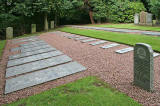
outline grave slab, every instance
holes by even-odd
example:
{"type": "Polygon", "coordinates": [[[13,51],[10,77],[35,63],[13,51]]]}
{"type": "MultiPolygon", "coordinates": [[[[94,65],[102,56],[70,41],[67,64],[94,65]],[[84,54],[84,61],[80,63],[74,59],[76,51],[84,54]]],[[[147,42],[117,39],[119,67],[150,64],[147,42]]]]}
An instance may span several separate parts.
{"type": "Polygon", "coordinates": [[[73,39],[75,40],[81,40],[88,39],[88,37],[80,37],[78,38],[73,39]]]}
{"type": "Polygon", "coordinates": [[[120,44],[114,43],[113,44],[105,45],[100,48],[106,49],[111,48],[117,46],[121,45],[120,44]]]}
{"type": "Polygon", "coordinates": [[[65,64],[50,68],[35,72],[24,75],[14,78],[6,80],[5,93],[5,94],[13,92],[19,90],[29,87],[43,83],[63,77],[69,75],[79,72],[86,70],[86,68],[80,64],[76,62],[72,62],[65,64]]]}
{"type": "Polygon", "coordinates": [[[14,48],[11,49],[11,52],[18,51],[18,50],[30,48],[40,46],[48,45],[48,44],[44,42],[45,43],[34,44],[32,45],[22,46],[14,48]]]}
{"type": "Polygon", "coordinates": [[[48,45],[41,45],[43,46],[38,46],[30,48],[25,49],[27,48],[25,48],[21,49],[22,54],[23,53],[26,52],[35,51],[41,49],[48,48],[52,48],[52,46],[48,45]]]}
{"type": "Polygon", "coordinates": [[[87,40],[83,40],[80,42],[85,43],[97,40],[98,39],[85,39],[87,40]]]}
{"type": "Polygon", "coordinates": [[[30,42],[39,41],[41,39],[37,38],[32,38],[28,39],[20,40],[13,42],[14,44],[24,42],[30,42]]]}
{"type": "Polygon", "coordinates": [[[96,41],[98,42],[91,43],[89,44],[94,46],[97,45],[102,44],[107,42],[109,41],[96,41]]]}
{"type": "Polygon", "coordinates": [[[159,53],[154,52],[153,55],[153,57],[156,57],[160,55],[159,53]]]}
{"type": "Polygon", "coordinates": [[[50,52],[44,53],[31,56],[17,59],[13,60],[9,60],[7,66],[8,67],[10,67],[23,64],[31,62],[40,60],[52,57],[60,55],[64,54],[63,53],[59,51],[52,51],[50,52]]]}
{"type": "Polygon", "coordinates": [[[31,43],[20,44],[20,46],[27,46],[37,44],[46,42],[41,40],[40,41],[30,42],[31,43]]]}
{"type": "Polygon", "coordinates": [[[69,57],[65,55],[60,55],[62,56],[53,57],[48,59],[36,61],[31,63],[29,63],[18,66],[11,67],[6,69],[6,77],[9,77],[25,73],[34,71],[43,69],[44,68],[53,67],[53,66],[61,64],[72,61],[73,60],[69,57]]]}
{"type": "Polygon", "coordinates": [[[30,56],[34,55],[48,52],[57,50],[54,48],[43,48],[45,49],[41,49],[34,51],[22,53],[10,56],[9,55],[9,60],[11,60],[21,58],[30,56]]]}
{"type": "Polygon", "coordinates": [[[130,48],[120,49],[122,50],[117,50],[114,52],[121,54],[129,52],[134,50],[134,48],[133,47],[128,47],[130,48]]]}
{"type": "Polygon", "coordinates": [[[49,45],[45,42],[42,42],[38,43],[34,43],[30,45],[25,45],[19,46],[23,48],[28,48],[38,46],[45,45],[49,45]]]}

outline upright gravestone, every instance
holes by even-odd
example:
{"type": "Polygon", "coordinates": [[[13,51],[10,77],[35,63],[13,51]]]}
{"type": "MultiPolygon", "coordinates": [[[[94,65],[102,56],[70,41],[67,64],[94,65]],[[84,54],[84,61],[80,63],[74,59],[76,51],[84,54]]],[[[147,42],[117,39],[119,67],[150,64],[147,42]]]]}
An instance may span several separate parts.
{"type": "Polygon", "coordinates": [[[153,58],[153,51],[150,45],[142,43],[139,43],[135,45],[134,52],[134,84],[144,89],[149,91],[153,91],[154,90],[154,86],[153,81],[154,83],[153,79],[154,81],[154,70],[153,65],[154,67],[153,58]]]}
{"type": "Polygon", "coordinates": [[[134,24],[139,24],[139,14],[137,12],[134,17],[134,24]]]}
{"type": "Polygon", "coordinates": [[[140,13],[140,24],[145,25],[146,23],[146,15],[147,13],[143,11],[140,13]]]}
{"type": "Polygon", "coordinates": [[[51,23],[51,29],[54,29],[54,21],[51,21],[50,25],[51,23]]]}
{"type": "Polygon", "coordinates": [[[151,13],[147,13],[146,16],[146,24],[148,25],[152,25],[152,14],[151,13]]]}
{"type": "Polygon", "coordinates": [[[31,33],[35,33],[36,31],[36,24],[32,24],[31,27],[31,33]]]}
{"type": "Polygon", "coordinates": [[[6,39],[12,39],[13,37],[13,27],[10,27],[6,28],[6,39]]]}

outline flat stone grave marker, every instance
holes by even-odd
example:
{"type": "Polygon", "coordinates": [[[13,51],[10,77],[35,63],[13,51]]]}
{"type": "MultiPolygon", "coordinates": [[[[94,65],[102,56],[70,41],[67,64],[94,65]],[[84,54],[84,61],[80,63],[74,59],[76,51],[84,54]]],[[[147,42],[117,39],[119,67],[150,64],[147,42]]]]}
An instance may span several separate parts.
{"type": "Polygon", "coordinates": [[[52,48],[52,46],[48,45],[40,45],[42,46],[31,47],[33,48],[29,48],[25,49],[27,48],[22,48],[21,51],[22,53],[26,52],[35,51],[41,49],[48,48],[52,48]]]}
{"type": "Polygon", "coordinates": [[[78,63],[76,62],[72,62],[65,64],[54,67],[53,67],[39,71],[31,73],[25,75],[19,76],[15,78],[9,79],[6,80],[5,93],[5,94],[9,93],[22,89],[33,86],[39,84],[53,80],[69,75],[79,72],[86,70],[86,68],[78,63]]]}
{"type": "Polygon", "coordinates": [[[23,64],[31,62],[40,60],[45,59],[56,56],[64,54],[62,52],[58,51],[52,51],[50,52],[44,53],[31,56],[18,59],[13,60],[9,60],[7,66],[8,67],[10,67],[23,64]]]}
{"type": "Polygon", "coordinates": [[[150,45],[142,43],[139,43],[135,45],[134,50],[134,84],[144,89],[149,91],[153,91],[154,89],[154,82],[153,84],[154,76],[154,66],[153,55],[153,51],[150,45]]]}
{"type": "Polygon", "coordinates": [[[41,43],[37,44],[30,45],[24,46],[22,46],[14,48],[11,49],[11,52],[18,51],[19,50],[32,48],[41,46],[45,46],[46,45],[47,46],[49,44],[45,43],[41,43]]]}
{"type": "Polygon", "coordinates": [[[34,55],[48,52],[57,50],[54,48],[43,48],[45,49],[40,49],[35,51],[27,52],[14,55],[9,56],[9,60],[21,58],[30,56],[34,55]]]}
{"type": "Polygon", "coordinates": [[[159,53],[155,53],[154,51],[153,56],[154,57],[156,57],[160,55],[159,53]]]}
{"type": "Polygon", "coordinates": [[[80,41],[83,43],[94,41],[98,39],[91,39],[93,38],[84,40],[80,41]]]}
{"type": "Polygon", "coordinates": [[[125,53],[135,50],[134,49],[133,47],[128,47],[130,48],[120,49],[122,50],[117,50],[114,52],[122,54],[125,53]]]}
{"type": "Polygon", "coordinates": [[[11,67],[6,69],[6,77],[9,77],[25,73],[34,71],[43,69],[44,68],[53,67],[53,66],[68,62],[72,61],[73,60],[69,57],[65,55],[60,55],[62,56],[53,57],[48,59],[36,61],[31,63],[27,63],[22,65],[11,67]]]}
{"type": "Polygon", "coordinates": [[[112,47],[119,46],[121,44],[113,43],[111,44],[102,46],[101,48],[105,49],[112,48],[112,47]]]}
{"type": "Polygon", "coordinates": [[[31,42],[23,44],[20,44],[20,46],[27,46],[37,44],[41,43],[45,43],[47,42],[41,40],[39,41],[31,42]]]}
{"type": "Polygon", "coordinates": [[[88,37],[80,37],[78,38],[73,39],[75,40],[81,40],[88,39],[88,37]]]}
{"type": "Polygon", "coordinates": [[[14,39],[13,38],[12,43],[13,43],[17,41],[25,40],[33,38],[34,39],[35,38],[39,38],[36,36],[32,36],[30,37],[26,37],[14,39]]]}
{"type": "Polygon", "coordinates": [[[93,46],[106,43],[109,41],[98,41],[96,42],[90,43],[90,45],[94,45],[93,46]]]}
{"type": "Polygon", "coordinates": [[[38,38],[33,38],[29,39],[20,40],[13,42],[14,44],[24,42],[29,42],[40,41],[40,39],[38,38]]]}
{"type": "Polygon", "coordinates": [[[28,45],[22,45],[19,47],[25,48],[29,48],[38,46],[45,45],[49,45],[45,42],[41,42],[39,43],[35,43],[28,45]]]}

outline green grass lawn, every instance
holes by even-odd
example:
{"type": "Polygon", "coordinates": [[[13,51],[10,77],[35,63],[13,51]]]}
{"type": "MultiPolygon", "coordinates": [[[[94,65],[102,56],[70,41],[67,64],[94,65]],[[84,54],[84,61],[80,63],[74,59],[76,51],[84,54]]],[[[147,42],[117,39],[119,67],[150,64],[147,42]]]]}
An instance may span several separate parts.
{"type": "Polygon", "coordinates": [[[98,25],[95,24],[93,25],[88,25],[90,26],[103,27],[114,28],[118,28],[131,29],[145,30],[152,31],[160,31],[160,27],[144,26],[137,25],[131,24],[96,24],[98,25]]]}
{"type": "Polygon", "coordinates": [[[152,48],[156,51],[160,52],[160,37],[156,37],[144,35],[132,34],[125,33],[109,32],[105,31],[93,30],[82,29],[67,27],[63,27],[65,28],[61,28],[58,30],[71,33],[76,34],[77,34],[90,37],[97,38],[105,40],[107,40],[120,43],[126,44],[134,46],[137,43],[146,43],[152,46],[152,48]]]}
{"type": "Polygon", "coordinates": [[[3,51],[4,48],[6,43],[6,40],[0,40],[0,58],[1,58],[3,51]]]}
{"type": "Polygon", "coordinates": [[[27,97],[29,98],[22,99],[16,102],[10,103],[12,104],[7,104],[7,106],[142,106],[131,98],[124,94],[119,92],[116,90],[110,87],[105,83],[101,81],[95,77],[87,77],[80,80],[55,88],[52,89],[33,96],[27,97]]]}

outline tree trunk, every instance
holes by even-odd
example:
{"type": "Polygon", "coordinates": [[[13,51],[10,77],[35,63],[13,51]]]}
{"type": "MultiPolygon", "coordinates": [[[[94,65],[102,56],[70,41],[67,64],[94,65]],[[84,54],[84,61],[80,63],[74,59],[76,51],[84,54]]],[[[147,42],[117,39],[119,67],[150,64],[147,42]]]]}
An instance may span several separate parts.
{"type": "Polygon", "coordinates": [[[89,13],[90,19],[92,24],[95,24],[93,17],[93,13],[90,9],[89,11],[89,13]]]}
{"type": "Polygon", "coordinates": [[[48,22],[47,18],[47,16],[48,18],[47,13],[45,13],[44,18],[44,30],[47,31],[48,31],[48,22]]]}

